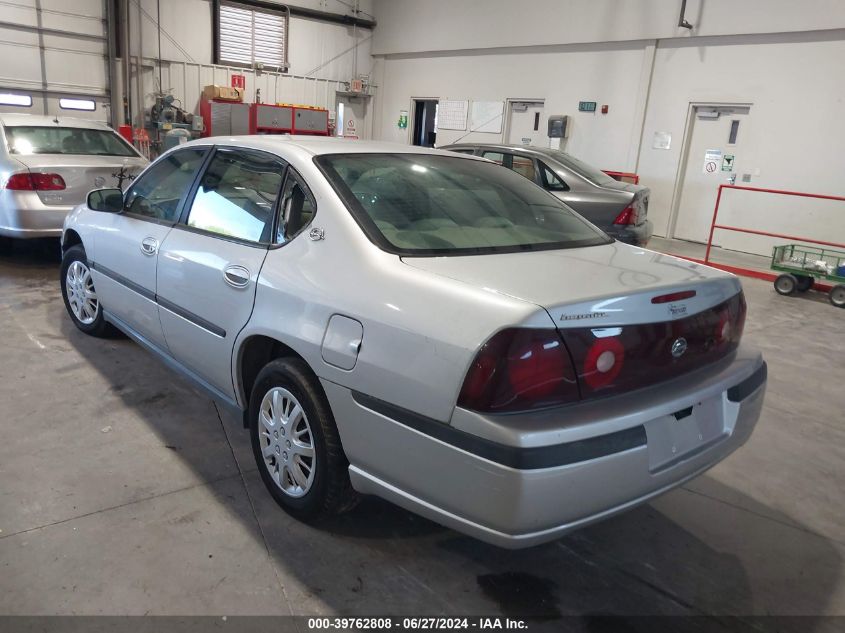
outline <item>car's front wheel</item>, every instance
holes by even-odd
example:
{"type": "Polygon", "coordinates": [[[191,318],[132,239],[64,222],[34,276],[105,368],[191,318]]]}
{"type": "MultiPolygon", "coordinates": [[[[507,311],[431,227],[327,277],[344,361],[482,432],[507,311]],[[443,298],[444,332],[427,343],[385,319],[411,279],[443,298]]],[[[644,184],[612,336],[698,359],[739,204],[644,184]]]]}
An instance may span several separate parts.
{"type": "Polygon", "coordinates": [[[354,506],[357,498],[349,480],[348,465],[329,404],[315,376],[304,362],[295,358],[282,358],[270,362],[261,371],[256,379],[250,399],[249,411],[252,448],[263,482],[278,504],[291,515],[301,520],[312,521],[340,513],[354,506]]]}
{"type": "Polygon", "coordinates": [[[60,277],[62,294],[66,308],[72,320],[78,329],[87,334],[99,337],[106,337],[115,335],[115,329],[104,319],[102,307],[96,292],[84,248],[79,244],[68,249],[63,256],[60,277]]]}

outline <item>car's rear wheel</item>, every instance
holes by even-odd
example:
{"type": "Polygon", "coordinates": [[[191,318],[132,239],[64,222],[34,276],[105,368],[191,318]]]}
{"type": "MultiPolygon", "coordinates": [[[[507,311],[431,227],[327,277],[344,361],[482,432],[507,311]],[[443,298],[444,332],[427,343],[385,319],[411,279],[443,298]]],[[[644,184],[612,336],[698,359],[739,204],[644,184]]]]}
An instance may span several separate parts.
{"type": "Polygon", "coordinates": [[[774,287],[777,292],[782,295],[790,295],[794,293],[798,285],[798,279],[793,275],[788,273],[779,275],[774,282],[774,287]]]}
{"type": "Polygon", "coordinates": [[[312,521],[343,512],[356,504],[357,496],[349,480],[348,465],[329,404],[316,378],[304,362],[294,358],[281,358],[268,363],[261,371],[256,379],[250,399],[249,413],[252,448],[263,482],[278,504],[291,515],[301,520],[312,521]]]}
{"type": "Polygon", "coordinates": [[[90,335],[100,337],[108,337],[116,335],[116,330],[104,319],[102,307],[98,298],[84,248],[79,244],[68,249],[64,254],[61,267],[60,281],[63,299],[68,312],[76,327],[83,332],[90,335]]]}

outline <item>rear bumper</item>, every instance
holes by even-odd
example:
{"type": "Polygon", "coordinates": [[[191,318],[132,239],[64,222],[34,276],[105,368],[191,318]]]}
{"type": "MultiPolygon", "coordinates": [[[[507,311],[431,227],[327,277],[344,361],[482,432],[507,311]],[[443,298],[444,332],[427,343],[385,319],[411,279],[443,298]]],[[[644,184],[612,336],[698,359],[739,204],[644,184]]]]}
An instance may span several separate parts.
{"type": "Polygon", "coordinates": [[[8,237],[23,238],[61,237],[64,219],[75,205],[48,206],[43,203],[36,192],[26,191],[9,191],[5,190],[0,193],[0,235],[8,237]]]}
{"type": "Polygon", "coordinates": [[[647,220],[641,224],[636,226],[613,226],[605,231],[619,241],[637,246],[645,247],[652,236],[653,230],[653,226],[650,220],[647,220]]]}
{"type": "Polygon", "coordinates": [[[766,366],[758,352],[741,347],[735,357],[713,368],[626,396],[528,415],[484,417],[457,408],[451,426],[399,410],[323,380],[349,461],[353,486],[362,493],[375,494],[444,525],[502,547],[521,548],[556,539],[567,532],[635,506],[697,476],[729,455],[748,439],[760,415],[766,383],[766,366]]]}

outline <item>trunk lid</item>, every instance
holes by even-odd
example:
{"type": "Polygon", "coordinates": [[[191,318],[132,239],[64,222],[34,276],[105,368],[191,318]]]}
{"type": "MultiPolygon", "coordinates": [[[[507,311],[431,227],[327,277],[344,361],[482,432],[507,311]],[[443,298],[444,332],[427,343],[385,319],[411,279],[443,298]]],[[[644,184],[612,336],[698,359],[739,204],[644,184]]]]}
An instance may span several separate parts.
{"type": "Polygon", "coordinates": [[[737,277],[715,269],[671,256],[616,242],[603,246],[518,253],[444,257],[407,257],[402,259],[407,265],[541,306],[548,312],[559,329],[575,327],[602,327],[675,321],[720,304],[739,292],[741,287],[737,277]],[[694,297],[662,303],[651,303],[655,296],[693,289],[697,292],[694,297]]]}
{"type": "Polygon", "coordinates": [[[647,220],[650,189],[644,186],[617,181],[611,183],[603,183],[602,187],[606,189],[610,189],[618,191],[622,191],[633,194],[630,204],[635,210],[637,220],[635,225],[640,225],[647,220]]]}
{"type": "MultiPolygon", "coordinates": [[[[404,259],[406,264],[542,306],[553,319],[558,335],[568,351],[581,400],[628,392],[669,380],[715,362],[729,355],[738,347],[745,319],[745,303],[737,277],[685,260],[616,242],[605,246],[483,256],[404,259]]],[[[533,400],[525,396],[552,383],[542,370],[549,368],[542,355],[554,347],[550,345],[520,345],[494,357],[506,367],[536,358],[534,363],[518,369],[516,383],[510,378],[511,400],[524,407],[551,406],[541,398],[533,400]]],[[[564,371],[558,382],[567,384],[569,374],[564,371]]],[[[518,332],[550,332],[546,330],[514,330],[518,332]]],[[[487,343],[478,353],[483,354],[492,343],[487,343]]],[[[503,328],[520,324],[502,323],[503,328]]]]}
{"type": "MultiPolygon", "coordinates": [[[[66,155],[34,154],[30,155],[15,155],[14,158],[28,168],[30,172],[57,173],[64,179],[66,189],[60,190],[37,191],[38,196],[45,205],[58,206],[73,206],[85,202],[87,195],[92,189],[118,187],[120,173],[136,176],[146,167],[147,161],[140,157],[96,156],[92,155],[66,155]]],[[[122,183],[124,188],[132,181],[125,178],[122,183]]]]}

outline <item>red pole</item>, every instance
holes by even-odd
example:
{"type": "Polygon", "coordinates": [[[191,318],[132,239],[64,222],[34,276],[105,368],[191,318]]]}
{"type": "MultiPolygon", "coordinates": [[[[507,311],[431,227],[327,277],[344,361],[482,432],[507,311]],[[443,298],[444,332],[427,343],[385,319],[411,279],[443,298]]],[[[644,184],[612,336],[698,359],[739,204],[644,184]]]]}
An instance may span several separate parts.
{"type": "Polygon", "coordinates": [[[706,250],[704,261],[705,263],[709,263],[709,257],[711,250],[712,242],[720,201],[722,190],[725,185],[721,184],[718,189],[717,198],[714,209],[706,250]]]}

